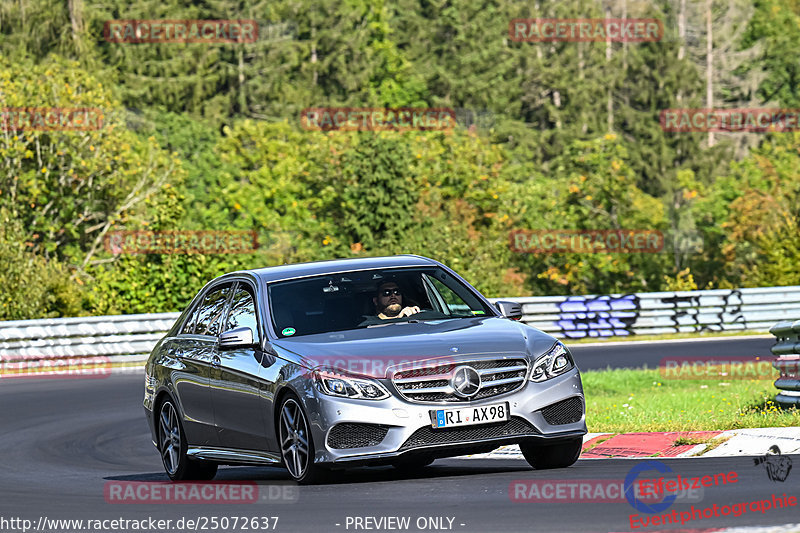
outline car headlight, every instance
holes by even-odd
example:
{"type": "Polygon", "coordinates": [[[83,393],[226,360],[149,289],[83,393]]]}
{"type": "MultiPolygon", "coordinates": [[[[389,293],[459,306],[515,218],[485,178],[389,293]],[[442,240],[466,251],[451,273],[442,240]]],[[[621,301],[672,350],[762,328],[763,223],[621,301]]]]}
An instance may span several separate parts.
{"type": "Polygon", "coordinates": [[[333,371],[325,370],[316,370],[313,375],[318,389],[324,393],[333,396],[347,398],[379,400],[389,397],[389,392],[379,383],[373,380],[357,378],[333,371]]]}
{"type": "Polygon", "coordinates": [[[548,352],[536,359],[533,366],[529,379],[534,382],[541,382],[564,373],[574,367],[574,363],[568,350],[561,342],[557,342],[548,352]]]}

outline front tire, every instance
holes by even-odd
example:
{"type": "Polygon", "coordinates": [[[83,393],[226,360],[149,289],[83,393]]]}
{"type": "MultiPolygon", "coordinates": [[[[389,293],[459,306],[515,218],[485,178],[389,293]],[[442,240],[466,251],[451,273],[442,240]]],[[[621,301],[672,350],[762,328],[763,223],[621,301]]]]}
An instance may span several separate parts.
{"type": "Polygon", "coordinates": [[[325,480],[327,472],[314,463],[315,450],[309,424],[299,401],[295,396],[290,394],[281,403],[278,426],[278,434],[281,450],[282,461],[292,479],[301,484],[314,484],[325,480]]]}
{"type": "Polygon", "coordinates": [[[158,416],[158,447],[166,473],[172,481],[197,480],[212,480],[216,474],[218,465],[214,463],[192,460],[186,454],[188,443],[176,408],[172,400],[168,399],[161,404],[158,416]]]}
{"type": "Polygon", "coordinates": [[[521,443],[520,448],[524,457],[531,466],[537,470],[561,468],[569,467],[577,461],[582,451],[583,438],[578,438],[565,442],[556,444],[544,445],[540,445],[529,443],[521,443]]]}

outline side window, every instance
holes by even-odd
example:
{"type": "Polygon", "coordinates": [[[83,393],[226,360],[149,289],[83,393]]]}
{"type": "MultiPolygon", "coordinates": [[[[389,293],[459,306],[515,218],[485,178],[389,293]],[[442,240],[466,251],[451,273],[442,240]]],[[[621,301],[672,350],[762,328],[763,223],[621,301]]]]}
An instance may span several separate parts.
{"type": "MultiPolygon", "coordinates": [[[[203,307],[203,301],[199,301],[195,306],[191,313],[191,314],[182,327],[180,334],[194,334],[195,328],[200,311],[203,307]]],[[[194,303],[194,300],[190,303],[194,303]]]]}
{"type": "Polygon", "coordinates": [[[202,306],[198,305],[194,310],[187,321],[184,324],[179,334],[192,334],[194,330],[194,326],[197,320],[198,315],[199,311],[202,306]]]}
{"type": "Polygon", "coordinates": [[[251,293],[240,285],[235,294],[234,294],[229,315],[225,327],[222,331],[227,331],[235,328],[247,326],[253,330],[255,340],[258,341],[258,331],[254,299],[251,293]]]}
{"type": "Polygon", "coordinates": [[[228,285],[212,291],[206,296],[198,310],[194,330],[195,334],[218,336],[220,334],[221,318],[232,286],[228,285]]]}
{"type": "Polygon", "coordinates": [[[464,314],[469,315],[471,312],[470,307],[465,301],[452,290],[437,279],[433,278],[429,278],[433,285],[444,301],[448,309],[445,311],[449,314],[464,314]]]}

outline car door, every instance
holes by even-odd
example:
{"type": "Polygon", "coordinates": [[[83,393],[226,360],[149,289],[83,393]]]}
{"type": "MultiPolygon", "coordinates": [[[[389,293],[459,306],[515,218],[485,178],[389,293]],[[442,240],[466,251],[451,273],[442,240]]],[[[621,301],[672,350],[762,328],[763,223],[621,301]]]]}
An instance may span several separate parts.
{"type": "Polygon", "coordinates": [[[196,309],[177,337],[166,349],[166,354],[181,363],[173,374],[173,381],[183,413],[183,423],[188,442],[193,445],[202,446],[218,446],[218,438],[209,383],[211,375],[211,365],[215,352],[217,336],[213,334],[221,325],[223,311],[232,291],[232,283],[224,283],[209,288],[201,299],[196,309]]]}
{"type": "Polygon", "coordinates": [[[260,348],[261,335],[256,308],[256,299],[254,287],[245,281],[240,281],[234,289],[232,298],[222,332],[246,326],[253,330],[254,338],[254,346],[235,348],[222,348],[217,345],[215,356],[213,360],[210,386],[220,447],[263,451],[267,449],[265,413],[264,403],[260,395],[260,385],[259,374],[262,369],[264,354],[260,348]]]}

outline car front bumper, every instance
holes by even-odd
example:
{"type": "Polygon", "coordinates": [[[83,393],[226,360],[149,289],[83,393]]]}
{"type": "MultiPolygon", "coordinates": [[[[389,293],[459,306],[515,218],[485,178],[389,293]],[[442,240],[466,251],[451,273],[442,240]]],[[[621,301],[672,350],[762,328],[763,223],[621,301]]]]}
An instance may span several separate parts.
{"type": "Polygon", "coordinates": [[[377,401],[340,398],[327,395],[315,390],[307,390],[305,397],[315,445],[315,462],[334,467],[345,467],[360,464],[389,463],[401,456],[419,455],[434,458],[490,451],[501,445],[527,441],[545,444],[574,439],[587,433],[585,418],[585,405],[580,373],[574,368],[565,374],[540,383],[526,381],[524,386],[517,391],[473,402],[425,403],[410,402],[393,395],[386,399],[377,401]],[[432,429],[430,411],[445,408],[477,407],[498,404],[508,402],[511,421],[440,429],[432,429]]]}

